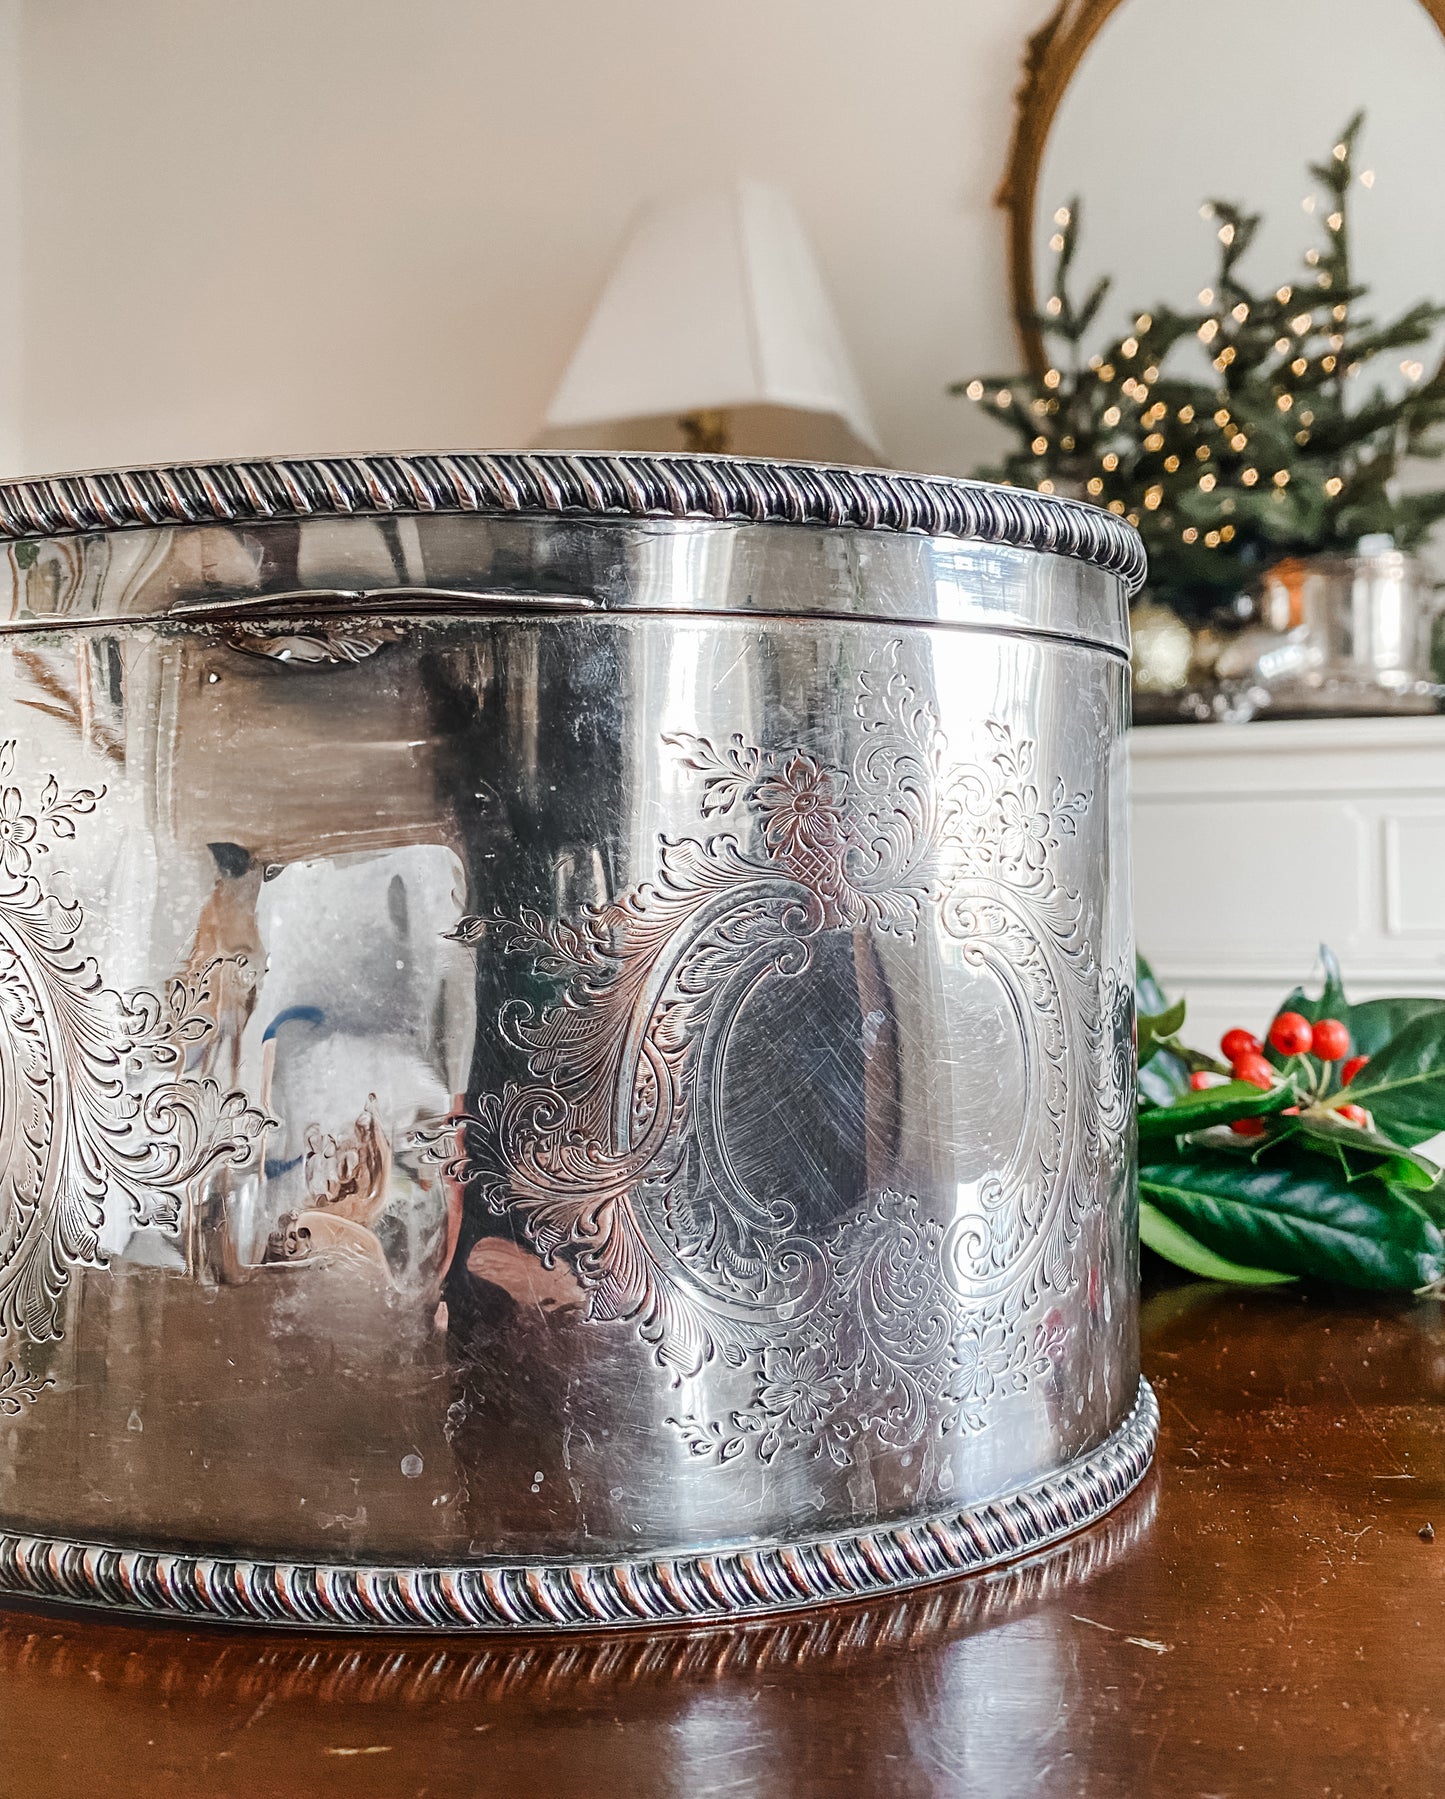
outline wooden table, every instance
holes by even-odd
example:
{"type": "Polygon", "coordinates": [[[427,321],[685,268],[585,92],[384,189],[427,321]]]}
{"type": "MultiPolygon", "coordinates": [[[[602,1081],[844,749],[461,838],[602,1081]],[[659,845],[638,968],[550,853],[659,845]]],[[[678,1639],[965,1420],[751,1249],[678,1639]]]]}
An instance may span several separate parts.
{"type": "Polygon", "coordinates": [[[1142,1489],[1107,1522],[1034,1563],[894,1601],[733,1630],[513,1643],[277,1637],[168,1629],[14,1613],[0,1614],[0,1794],[5,1799],[243,1799],[444,1799],[461,1795],[708,1798],[712,1796],[919,1795],[1424,1795],[1445,1792],[1445,1328],[1440,1306],[1181,1286],[1153,1290],[1144,1308],[1145,1359],[1165,1420],[1157,1468],[1142,1489]]]}

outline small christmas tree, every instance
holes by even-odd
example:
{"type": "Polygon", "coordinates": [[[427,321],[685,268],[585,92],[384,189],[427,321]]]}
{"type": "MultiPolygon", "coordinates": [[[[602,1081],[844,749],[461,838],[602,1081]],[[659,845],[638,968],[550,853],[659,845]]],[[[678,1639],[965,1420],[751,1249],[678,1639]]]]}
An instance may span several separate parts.
{"type": "Polygon", "coordinates": [[[980,470],[982,477],[1090,500],[1130,520],[1147,540],[1151,592],[1188,617],[1203,617],[1240,592],[1262,566],[1285,556],[1351,550],[1364,533],[1388,532],[1402,549],[1416,547],[1445,512],[1445,490],[1400,494],[1395,479],[1404,459],[1445,455],[1445,360],[1427,380],[1422,363],[1407,357],[1399,363],[1407,386],[1394,394],[1378,381],[1362,398],[1360,376],[1381,356],[1421,345],[1445,316],[1445,306],[1422,301],[1389,324],[1377,325],[1361,309],[1367,289],[1354,279],[1349,256],[1349,200],[1354,181],[1372,185],[1372,173],[1354,174],[1354,150],[1364,115],[1354,117],[1324,162],[1310,167],[1324,193],[1324,246],[1307,251],[1302,279],[1254,292],[1240,270],[1261,219],[1223,200],[1206,205],[1220,243],[1217,271],[1192,314],[1161,306],[1136,315],[1130,332],[1084,363],[1082,345],[1110,289],[1107,276],[1076,304],[1069,279],[1081,223],[1078,201],[1055,214],[1056,277],[1038,325],[1047,347],[1062,347],[1041,376],[983,377],[953,386],[1012,428],[1022,442],[999,466],[980,470]],[[1166,360],[1190,336],[1206,348],[1216,379],[1167,371],[1166,360]]]}

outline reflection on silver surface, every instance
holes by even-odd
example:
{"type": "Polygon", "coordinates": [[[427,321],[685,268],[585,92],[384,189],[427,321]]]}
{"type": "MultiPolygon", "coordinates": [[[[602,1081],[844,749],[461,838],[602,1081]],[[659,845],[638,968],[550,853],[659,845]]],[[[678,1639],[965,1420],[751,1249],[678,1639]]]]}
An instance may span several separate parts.
{"type": "Polygon", "coordinates": [[[12,618],[49,622],[0,637],[11,746],[0,769],[0,1538],[0,1585],[145,1607],[339,1623],[559,1625],[746,1612],[931,1578],[1057,1537],[1137,1481],[1152,1442],[1152,1401],[1139,1410],[1130,1153],[1133,1063],[1118,578],[1077,559],[1013,546],[762,523],[436,515],[132,529],[11,548],[12,618]],[[454,593],[487,588],[518,600],[458,611],[454,593]],[[200,600],[246,593],[246,606],[182,616],[200,600]],[[557,611],[555,594],[598,597],[591,611],[557,611]]]}

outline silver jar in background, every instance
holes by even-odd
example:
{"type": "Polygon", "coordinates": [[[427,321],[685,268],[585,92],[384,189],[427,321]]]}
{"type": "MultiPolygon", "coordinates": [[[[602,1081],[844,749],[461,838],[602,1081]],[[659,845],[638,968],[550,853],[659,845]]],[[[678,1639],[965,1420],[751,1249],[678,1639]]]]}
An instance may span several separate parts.
{"type": "Polygon", "coordinates": [[[347,1628],[557,1628],[734,1616],[913,1585],[1012,1557],[1088,1523],[1143,1475],[1157,1417],[1137,1365],[1131,944],[1125,774],[1127,599],[1143,573],[1137,537],[1096,509],[947,480],[725,459],[463,455],[190,466],[0,486],[0,1135],[0,1592],[153,1612],[347,1628]]]}

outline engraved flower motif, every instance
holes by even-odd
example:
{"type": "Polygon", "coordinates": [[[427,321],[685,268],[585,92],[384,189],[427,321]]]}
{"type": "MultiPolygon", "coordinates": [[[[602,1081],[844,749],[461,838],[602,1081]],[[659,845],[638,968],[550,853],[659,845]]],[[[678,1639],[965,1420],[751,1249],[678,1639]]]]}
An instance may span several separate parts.
{"type": "Polygon", "coordinates": [[[779,1424],[803,1435],[812,1435],[821,1428],[843,1395],[842,1385],[830,1368],[827,1347],[815,1344],[803,1349],[777,1348],[768,1354],[765,1373],[757,1394],[764,1411],[779,1424]]]}
{"type": "Polygon", "coordinates": [[[23,797],[18,787],[6,786],[0,794],[0,864],[7,875],[17,878],[28,873],[31,865],[31,852],[28,846],[37,834],[37,821],[23,810],[23,797]]]}
{"type": "Polygon", "coordinates": [[[841,779],[802,751],[796,751],[785,765],[777,768],[754,788],[753,800],[763,817],[764,837],[771,852],[796,855],[804,850],[818,851],[836,842],[841,808],[841,779]]]}
{"type": "Polygon", "coordinates": [[[949,1396],[961,1400],[986,1401],[992,1397],[1001,1380],[1010,1373],[1018,1346],[1001,1320],[974,1327],[956,1341],[954,1347],[955,1371],[948,1385],[949,1396]]]}
{"type": "Polygon", "coordinates": [[[1038,789],[1031,783],[1017,788],[1005,788],[998,798],[1002,822],[999,839],[999,854],[1005,865],[1039,871],[1046,863],[1052,824],[1050,813],[1041,805],[1038,789]]]}

